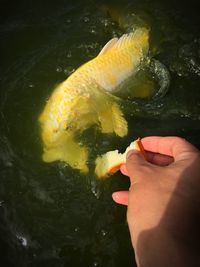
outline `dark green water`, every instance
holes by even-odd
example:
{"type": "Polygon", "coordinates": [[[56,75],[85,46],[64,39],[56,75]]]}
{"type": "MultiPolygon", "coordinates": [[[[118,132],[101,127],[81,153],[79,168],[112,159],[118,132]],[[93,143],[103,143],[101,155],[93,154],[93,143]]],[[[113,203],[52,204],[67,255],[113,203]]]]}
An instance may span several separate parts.
{"type": "MultiPolygon", "coordinates": [[[[114,20],[102,11],[99,1],[37,1],[18,1],[18,4],[0,0],[0,45],[1,57],[0,88],[1,92],[0,105],[0,230],[0,266],[85,266],[89,267],[102,266],[135,266],[134,257],[126,221],[126,208],[116,205],[111,198],[111,193],[116,190],[127,189],[129,185],[128,179],[118,173],[106,181],[97,181],[93,175],[84,176],[60,163],[47,164],[41,161],[42,148],[38,123],[37,119],[55,85],[66,78],[73,69],[96,55],[104,44],[115,35],[120,35],[124,32],[114,20]]],[[[129,122],[129,135],[122,140],[109,136],[102,136],[94,129],[85,134],[85,139],[92,153],[102,152],[119,147],[123,150],[132,140],[139,136],[156,135],[180,135],[200,148],[200,44],[198,8],[195,1],[184,2],[140,0],[136,1],[113,1],[113,8],[118,5],[128,13],[134,12],[148,22],[152,30],[152,50],[156,47],[155,58],[161,61],[170,70],[171,82],[169,90],[164,98],[153,101],[122,100],[122,106],[129,122]]]]}

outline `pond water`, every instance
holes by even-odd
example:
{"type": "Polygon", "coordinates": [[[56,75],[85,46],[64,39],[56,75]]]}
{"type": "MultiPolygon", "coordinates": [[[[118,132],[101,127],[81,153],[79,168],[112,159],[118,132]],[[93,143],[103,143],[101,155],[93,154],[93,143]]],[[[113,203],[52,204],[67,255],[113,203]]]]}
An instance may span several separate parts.
{"type": "Polygon", "coordinates": [[[18,1],[14,4],[8,1],[1,1],[0,47],[1,55],[0,90],[0,142],[0,261],[0,266],[85,266],[89,267],[102,266],[136,266],[126,221],[126,208],[113,203],[111,195],[114,190],[128,189],[129,181],[119,173],[104,181],[98,181],[93,174],[83,175],[59,162],[48,164],[41,161],[42,147],[38,117],[55,85],[64,80],[76,68],[96,55],[105,43],[114,36],[121,36],[125,30],[116,19],[116,10],[123,10],[128,22],[130,13],[142,18],[151,27],[151,51],[154,57],[165,65],[170,73],[170,87],[164,98],[141,100],[124,98],[121,105],[129,124],[129,133],[126,138],[120,139],[111,135],[100,135],[97,129],[88,130],[83,137],[93,155],[117,148],[123,150],[134,138],[150,135],[180,135],[200,148],[200,53],[199,16],[196,1],[182,2],[148,0],[132,1],[109,1],[109,12],[105,12],[103,1],[66,1],[18,1]]]}

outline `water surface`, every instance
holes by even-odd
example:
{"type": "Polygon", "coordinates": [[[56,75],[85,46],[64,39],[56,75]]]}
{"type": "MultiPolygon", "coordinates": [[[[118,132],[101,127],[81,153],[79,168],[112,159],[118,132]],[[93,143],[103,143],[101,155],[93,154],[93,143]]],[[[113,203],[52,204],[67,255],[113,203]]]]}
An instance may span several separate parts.
{"type": "MultiPolygon", "coordinates": [[[[17,4],[6,1],[1,1],[0,47],[1,57],[0,88],[1,92],[0,105],[0,162],[1,166],[0,173],[0,242],[1,266],[108,266],[135,266],[134,257],[126,221],[126,208],[116,205],[111,198],[111,193],[116,190],[129,188],[129,180],[118,173],[106,181],[98,181],[91,172],[87,177],[59,162],[48,164],[41,161],[42,148],[38,117],[54,87],[80,65],[95,56],[106,42],[114,36],[120,36],[124,31],[113,18],[102,11],[102,1],[74,1],[36,2],[21,1],[17,4]]],[[[200,50],[199,19],[195,2],[186,3],[182,2],[174,3],[167,1],[110,1],[110,6],[114,9],[119,6],[129,14],[133,13],[140,16],[148,22],[151,28],[151,50],[155,58],[161,61],[170,72],[171,80],[169,91],[163,99],[151,100],[122,99],[122,107],[129,124],[129,135],[123,139],[100,135],[97,129],[92,129],[85,133],[84,138],[91,151],[91,157],[117,147],[123,150],[134,138],[150,135],[179,135],[200,147],[199,137],[200,131],[200,50]]]]}

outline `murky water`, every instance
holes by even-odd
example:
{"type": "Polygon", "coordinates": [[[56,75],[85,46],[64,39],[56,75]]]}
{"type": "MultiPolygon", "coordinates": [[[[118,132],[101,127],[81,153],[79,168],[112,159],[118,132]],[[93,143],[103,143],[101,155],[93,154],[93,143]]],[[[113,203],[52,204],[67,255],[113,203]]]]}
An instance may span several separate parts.
{"type": "MultiPolygon", "coordinates": [[[[0,175],[0,240],[1,266],[109,266],[135,266],[126,220],[126,208],[118,206],[111,200],[111,192],[120,189],[127,189],[129,185],[128,179],[118,173],[106,181],[98,181],[92,173],[86,176],[82,175],[59,162],[48,164],[41,161],[42,147],[38,122],[38,117],[55,85],[64,80],[78,66],[95,56],[106,42],[114,36],[119,36],[125,31],[113,17],[105,12],[100,1],[62,1],[51,3],[46,2],[38,3],[23,1],[15,5],[2,0],[0,32],[1,69],[0,76],[1,87],[0,110],[0,160],[1,164],[0,175]]],[[[174,4],[170,2],[139,0],[141,1],[110,1],[112,14],[118,5],[127,15],[134,14],[146,21],[151,28],[151,52],[154,58],[163,63],[170,72],[170,89],[163,98],[144,100],[139,100],[126,98],[122,100],[122,106],[129,123],[129,135],[123,139],[101,135],[94,129],[87,131],[84,136],[92,155],[118,147],[122,150],[136,137],[150,135],[178,135],[184,137],[199,147],[200,121],[200,51],[199,18],[195,2],[174,4]]]]}

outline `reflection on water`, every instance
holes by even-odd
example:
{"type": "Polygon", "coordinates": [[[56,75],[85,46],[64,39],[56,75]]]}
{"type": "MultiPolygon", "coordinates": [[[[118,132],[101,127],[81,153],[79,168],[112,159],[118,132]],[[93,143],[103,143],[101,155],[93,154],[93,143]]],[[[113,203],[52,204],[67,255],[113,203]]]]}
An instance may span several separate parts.
{"type": "MultiPolygon", "coordinates": [[[[114,36],[120,36],[124,31],[111,15],[102,11],[98,1],[83,3],[81,1],[67,2],[63,0],[56,4],[30,3],[23,1],[10,9],[10,4],[3,0],[0,30],[2,54],[1,58],[0,137],[0,160],[1,164],[0,175],[0,221],[1,241],[0,246],[2,266],[122,266],[134,266],[133,257],[125,216],[126,208],[117,206],[111,201],[111,192],[120,189],[128,189],[129,180],[118,173],[106,181],[97,181],[93,175],[84,176],[59,162],[51,164],[43,163],[41,159],[42,150],[37,117],[56,84],[63,80],[79,65],[95,56],[106,42],[114,36]]],[[[149,100],[123,99],[121,104],[129,124],[129,135],[121,140],[112,136],[100,135],[96,129],[91,129],[83,134],[84,142],[88,144],[91,154],[91,163],[94,155],[119,147],[122,151],[135,137],[155,134],[183,136],[199,147],[200,91],[200,40],[197,14],[184,3],[180,5],[168,2],[140,0],[135,2],[118,0],[114,5],[110,3],[114,11],[118,5],[126,11],[138,15],[151,26],[151,50],[155,59],[163,63],[170,72],[171,81],[169,90],[163,98],[149,100]]]]}

